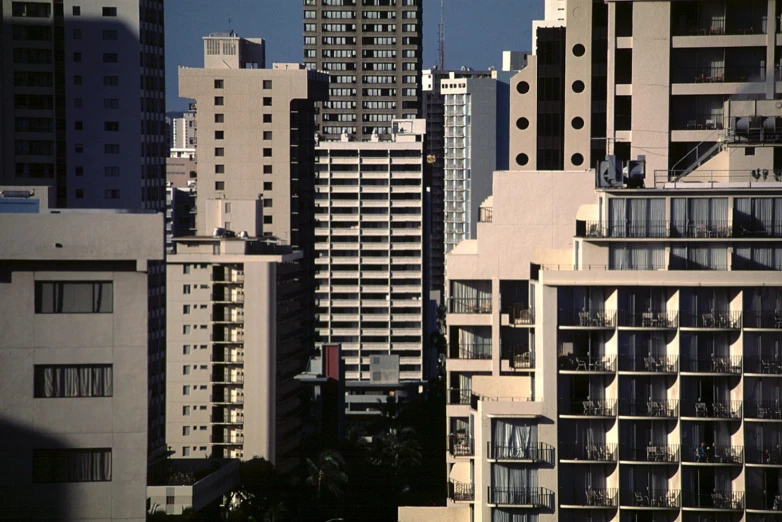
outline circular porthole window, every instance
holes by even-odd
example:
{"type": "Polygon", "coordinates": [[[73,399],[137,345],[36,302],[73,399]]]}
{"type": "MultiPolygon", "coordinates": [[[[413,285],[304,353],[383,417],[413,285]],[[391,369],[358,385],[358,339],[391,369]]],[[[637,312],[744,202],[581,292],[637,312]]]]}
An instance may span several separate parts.
{"type": "Polygon", "coordinates": [[[580,153],[576,153],[572,155],[571,160],[572,164],[577,166],[581,166],[582,165],[584,161],[584,157],[580,153]]]}
{"type": "Polygon", "coordinates": [[[517,92],[521,94],[526,94],[530,91],[530,87],[529,83],[525,81],[522,81],[517,84],[517,92]]]}
{"type": "Polygon", "coordinates": [[[517,128],[521,130],[526,130],[529,126],[529,121],[526,117],[521,117],[517,119],[516,124],[517,128]]]}
{"type": "Polygon", "coordinates": [[[576,44],[573,48],[573,54],[577,57],[583,57],[586,51],[584,45],[580,44],[576,44]]]}
{"type": "Polygon", "coordinates": [[[577,80],[573,82],[572,86],[572,90],[576,93],[582,93],[585,89],[585,85],[583,81],[577,80]]]}
{"type": "Polygon", "coordinates": [[[523,166],[527,165],[529,161],[528,155],[524,154],[525,153],[521,153],[516,156],[516,162],[518,165],[523,166]]]}
{"type": "Polygon", "coordinates": [[[580,117],[576,117],[572,119],[571,124],[574,129],[579,130],[583,128],[584,126],[584,120],[580,117]]]}

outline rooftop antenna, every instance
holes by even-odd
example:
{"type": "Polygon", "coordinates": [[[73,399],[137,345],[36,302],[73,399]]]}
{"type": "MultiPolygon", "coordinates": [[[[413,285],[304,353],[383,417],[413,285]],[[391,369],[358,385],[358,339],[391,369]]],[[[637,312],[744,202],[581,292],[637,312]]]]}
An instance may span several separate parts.
{"type": "Polygon", "coordinates": [[[444,8],[444,0],[440,0],[440,22],[438,28],[439,46],[438,44],[439,60],[439,68],[441,71],[445,69],[445,37],[444,33],[445,29],[444,8]]]}

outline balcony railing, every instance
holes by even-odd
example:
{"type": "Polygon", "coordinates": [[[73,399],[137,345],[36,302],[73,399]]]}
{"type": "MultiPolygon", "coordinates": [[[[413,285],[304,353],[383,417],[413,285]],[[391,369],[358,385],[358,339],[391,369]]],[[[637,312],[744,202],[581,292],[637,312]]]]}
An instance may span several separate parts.
{"type": "Polygon", "coordinates": [[[488,486],[488,495],[489,503],[497,505],[518,506],[528,506],[538,508],[544,508],[553,509],[555,504],[554,501],[554,492],[546,488],[502,487],[488,486]]]}
{"type": "Polygon", "coordinates": [[[664,238],[669,236],[669,226],[668,221],[660,220],[612,220],[605,222],[600,222],[590,221],[586,222],[586,237],[603,238],[664,238]]]}
{"type": "Polygon", "coordinates": [[[667,445],[651,444],[644,446],[633,447],[633,446],[622,444],[619,450],[619,456],[620,460],[639,462],[674,463],[679,463],[681,456],[680,445],[667,445]]]}
{"type": "Polygon", "coordinates": [[[680,401],[681,417],[711,418],[724,419],[740,419],[742,415],[742,401],[737,400],[731,401],[717,401],[713,402],[693,401],[680,401]]]}
{"type": "Polygon", "coordinates": [[[702,446],[683,446],[683,462],[692,462],[702,464],[734,464],[738,465],[744,463],[744,450],[743,446],[716,445],[709,445],[705,444],[702,446]]]}
{"type": "Polygon", "coordinates": [[[678,372],[679,366],[679,357],[676,355],[658,355],[650,354],[646,356],[637,356],[633,353],[626,354],[627,351],[632,351],[632,347],[623,349],[618,358],[619,364],[619,371],[638,372],[673,373],[678,372]]]}
{"type": "Polygon", "coordinates": [[[713,66],[691,67],[673,67],[671,72],[673,83],[710,83],[743,82],[764,82],[766,77],[766,71],[765,66],[758,65],[754,66],[713,66]]]}
{"type": "Polygon", "coordinates": [[[720,130],[724,129],[724,113],[721,111],[695,111],[691,110],[685,113],[678,113],[673,115],[672,126],[672,130],[720,130]]]}
{"type": "Polygon", "coordinates": [[[516,303],[511,308],[509,312],[509,321],[511,325],[534,325],[534,310],[527,307],[527,305],[523,303],[516,303]]]}
{"type": "Polygon", "coordinates": [[[748,510],[769,511],[782,511],[782,495],[777,494],[770,492],[751,491],[747,493],[746,500],[747,508],[748,510]]]}
{"type": "Polygon", "coordinates": [[[742,369],[742,356],[727,356],[716,355],[704,358],[687,358],[685,357],[681,359],[681,372],[732,374],[737,375],[741,373],[742,369]]]}
{"type": "Polygon", "coordinates": [[[575,460],[605,462],[613,462],[617,461],[618,452],[618,445],[614,443],[608,444],[604,443],[596,444],[586,444],[560,443],[558,447],[560,460],[575,460]]]}
{"type": "Polygon", "coordinates": [[[638,401],[622,400],[619,401],[619,416],[633,416],[663,418],[674,418],[678,417],[679,401],[675,399],[638,401]]]}
{"type": "Polygon", "coordinates": [[[706,221],[692,221],[676,220],[671,222],[670,227],[670,237],[679,238],[727,238],[731,237],[731,230],[728,221],[718,221],[714,220],[706,221]]]}
{"type": "Polygon", "coordinates": [[[474,485],[470,483],[466,483],[454,481],[448,482],[448,497],[453,501],[474,501],[474,485]]]}
{"type": "Polygon", "coordinates": [[[593,328],[612,328],[616,327],[616,311],[600,310],[581,311],[569,310],[559,310],[559,326],[593,328]]]}
{"type": "Polygon", "coordinates": [[[623,490],[621,494],[621,506],[665,508],[677,509],[681,507],[681,490],[666,490],[644,489],[640,491],[623,490]]]}
{"type": "Polygon", "coordinates": [[[571,354],[559,357],[559,366],[560,370],[569,371],[598,372],[616,372],[616,355],[610,354],[606,355],[604,354],[581,356],[571,354]]]}
{"type": "Polygon", "coordinates": [[[559,406],[559,411],[560,415],[588,416],[597,417],[616,416],[616,405],[617,401],[614,399],[602,399],[600,400],[590,399],[575,401],[561,400],[559,406]]]}
{"type": "Polygon", "coordinates": [[[753,446],[747,446],[745,449],[745,458],[747,463],[752,464],[782,465],[782,449],[779,447],[770,447],[766,448],[753,446]]]}
{"type": "Polygon", "coordinates": [[[682,503],[683,507],[700,508],[720,510],[740,510],[744,509],[744,491],[721,491],[715,490],[710,492],[690,491],[682,491],[682,503]]]}
{"type": "Polygon", "coordinates": [[[459,457],[474,456],[474,440],[472,437],[461,435],[451,435],[449,438],[449,452],[452,456],[459,457]]]}
{"type": "Polygon", "coordinates": [[[450,353],[452,359],[488,360],[492,358],[492,347],[490,342],[480,342],[476,343],[461,343],[456,346],[452,346],[450,353]]]}
{"type": "Polygon", "coordinates": [[[624,311],[620,311],[618,315],[618,327],[625,327],[647,328],[670,329],[674,329],[678,327],[678,311],[664,311],[652,312],[632,313],[624,311]]]}
{"type": "Polygon", "coordinates": [[[773,329],[782,329],[782,311],[764,312],[759,312],[745,311],[743,314],[743,326],[746,328],[773,329]]]}
{"type": "Polygon", "coordinates": [[[532,444],[524,447],[496,444],[490,441],[487,444],[487,453],[490,459],[503,460],[527,460],[535,462],[543,462],[554,463],[554,447],[545,443],[532,444]]]}
{"type": "Polygon", "coordinates": [[[449,301],[449,313],[470,314],[488,314],[492,312],[492,297],[478,298],[459,298],[451,297],[449,301]]]}
{"type": "Polygon", "coordinates": [[[484,223],[491,223],[493,220],[493,207],[479,207],[479,222],[484,223]]]}
{"type": "Polygon", "coordinates": [[[222,395],[216,394],[218,395],[210,395],[210,402],[217,403],[242,404],[243,404],[243,396],[238,396],[222,395]]]}
{"type": "Polygon", "coordinates": [[[528,346],[524,345],[517,346],[509,346],[504,348],[502,358],[509,360],[510,367],[516,369],[531,369],[535,367],[534,362],[534,352],[530,351],[528,346]]]}
{"type": "Polygon", "coordinates": [[[604,507],[616,507],[618,503],[618,490],[614,488],[608,489],[599,489],[587,488],[583,490],[562,488],[560,490],[560,501],[561,505],[585,506],[604,507]]]}
{"type": "Polygon", "coordinates": [[[685,311],[680,312],[680,326],[683,328],[698,328],[721,329],[740,329],[742,322],[742,312],[738,311],[728,311],[700,313],[685,311]]]}
{"type": "Polygon", "coordinates": [[[453,405],[456,404],[466,405],[470,404],[471,390],[467,389],[452,388],[448,390],[448,403],[453,405]]]}
{"type": "Polygon", "coordinates": [[[782,420],[782,402],[775,400],[767,400],[763,401],[744,401],[745,418],[762,419],[767,419],[782,420]]]}

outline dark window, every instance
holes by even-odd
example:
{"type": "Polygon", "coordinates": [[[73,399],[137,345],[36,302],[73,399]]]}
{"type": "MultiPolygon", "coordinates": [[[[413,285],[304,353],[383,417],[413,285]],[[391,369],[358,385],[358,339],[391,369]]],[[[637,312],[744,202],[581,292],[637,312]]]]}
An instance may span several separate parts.
{"type": "Polygon", "coordinates": [[[224,148],[215,148],[215,156],[218,157],[223,157],[224,155],[224,148]]]}
{"type": "Polygon", "coordinates": [[[78,282],[36,281],[36,294],[35,311],[42,314],[57,313],[113,313],[113,282],[78,282]]]}
{"type": "Polygon", "coordinates": [[[103,56],[103,62],[106,63],[118,63],[118,54],[116,53],[104,53],[103,56]]]}
{"type": "Polygon", "coordinates": [[[81,39],[82,36],[81,29],[73,29],[72,34],[72,38],[75,40],[81,39]]]}
{"type": "Polygon", "coordinates": [[[83,121],[78,120],[74,122],[74,126],[75,130],[83,130],[83,121]]]}
{"type": "Polygon", "coordinates": [[[272,104],[272,98],[270,97],[263,97],[263,106],[271,106],[272,104]]]}
{"type": "Polygon", "coordinates": [[[118,109],[119,107],[119,99],[111,98],[105,98],[104,101],[104,109],[118,109]]]}
{"type": "Polygon", "coordinates": [[[73,16],[80,16],[81,12],[80,11],[80,6],[73,6],[72,8],[72,12],[73,16]]]}
{"type": "Polygon", "coordinates": [[[75,198],[78,199],[83,199],[84,197],[84,193],[83,189],[75,189],[75,198]]]}
{"type": "Polygon", "coordinates": [[[272,166],[270,165],[264,165],[263,168],[263,174],[272,174],[272,166]]]}
{"type": "Polygon", "coordinates": [[[118,144],[104,144],[104,153],[107,154],[119,154],[120,152],[120,145],[118,144]]]}
{"type": "Polygon", "coordinates": [[[218,96],[214,97],[214,105],[217,106],[223,106],[224,104],[224,98],[221,96],[218,96]]]}
{"type": "Polygon", "coordinates": [[[272,115],[270,114],[264,114],[262,118],[263,118],[263,123],[272,123],[272,115]]]}
{"type": "Polygon", "coordinates": [[[271,140],[272,138],[272,131],[264,131],[263,134],[263,140],[271,140]]]}
{"type": "Polygon", "coordinates": [[[12,16],[18,17],[47,18],[51,16],[51,5],[47,3],[37,2],[12,2],[12,16]]]}
{"type": "Polygon", "coordinates": [[[33,483],[83,482],[112,481],[112,450],[108,448],[90,448],[86,449],[33,449],[33,483]]]}
{"type": "Polygon", "coordinates": [[[104,130],[107,131],[111,132],[115,132],[119,131],[119,122],[113,121],[107,121],[105,122],[104,123],[104,130]]]}
{"type": "Polygon", "coordinates": [[[116,17],[117,15],[117,8],[115,7],[103,7],[102,10],[102,16],[107,17],[116,17]]]}
{"type": "Polygon", "coordinates": [[[265,208],[269,208],[273,207],[273,200],[271,199],[264,199],[263,202],[263,207],[265,208]]]}
{"type": "Polygon", "coordinates": [[[272,182],[264,182],[263,185],[263,190],[266,191],[266,190],[271,191],[273,186],[272,182]]]}
{"type": "Polygon", "coordinates": [[[224,114],[218,113],[215,114],[215,120],[214,118],[215,123],[224,123],[224,114]]]}
{"type": "Polygon", "coordinates": [[[104,199],[111,200],[121,199],[120,198],[120,193],[119,189],[106,189],[104,192],[104,199]]]}
{"type": "Polygon", "coordinates": [[[224,174],[225,172],[225,166],[221,164],[216,164],[215,167],[215,174],[224,174]]]}
{"type": "Polygon", "coordinates": [[[114,87],[119,85],[119,77],[117,76],[104,76],[103,79],[103,85],[106,86],[110,86],[114,87]]]}
{"type": "Polygon", "coordinates": [[[224,87],[224,80],[220,79],[215,79],[214,82],[214,88],[217,89],[223,89],[224,87]]]}
{"type": "Polygon", "coordinates": [[[224,139],[224,131],[220,130],[219,131],[215,131],[215,138],[216,140],[220,140],[224,139]]]}
{"type": "Polygon", "coordinates": [[[73,61],[77,63],[81,62],[82,58],[82,54],[79,52],[74,52],[73,55],[73,61]]]}
{"type": "Polygon", "coordinates": [[[271,224],[273,223],[272,216],[263,216],[263,220],[264,224],[271,224]]]}
{"type": "Polygon", "coordinates": [[[118,40],[118,31],[116,30],[103,30],[102,35],[103,40],[118,40]]]}
{"type": "Polygon", "coordinates": [[[113,366],[106,364],[99,365],[34,365],[34,398],[65,398],[88,397],[111,397],[113,393],[113,366]]]}
{"type": "Polygon", "coordinates": [[[272,88],[272,80],[263,80],[262,85],[263,85],[263,89],[267,89],[267,90],[272,88]]]}
{"type": "Polygon", "coordinates": [[[755,147],[746,147],[745,150],[745,156],[754,156],[755,154],[755,147]]]}
{"type": "Polygon", "coordinates": [[[84,172],[84,167],[82,166],[76,166],[75,169],[75,176],[83,176],[84,172]]]}
{"type": "Polygon", "coordinates": [[[215,183],[215,190],[217,190],[221,191],[225,190],[225,186],[224,182],[220,181],[216,182],[215,183]]]}
{"type": "Polygon", "coordinates": [[[271,157],[272,155],[272,149],[270,148],[264,148],[263,151],[263,157],[271,157]]]}

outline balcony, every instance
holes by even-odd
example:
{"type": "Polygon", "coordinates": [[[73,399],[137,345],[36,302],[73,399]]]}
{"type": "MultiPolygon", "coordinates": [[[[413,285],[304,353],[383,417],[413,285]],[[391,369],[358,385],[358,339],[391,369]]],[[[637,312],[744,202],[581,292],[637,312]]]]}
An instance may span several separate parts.
{"type": "Polygon", "coordinates": [[[633,354],[621,354],[618,358],[620,372],[639,372],[673,374],[678,372],[679,366],[679,357],[676,355],[656,355],[650,354],[644,357],[637,357],[633,354]]]}
{"type": "Polygon", "coordinates": [[[731,237],[731,230],[728,221],[719,221],[715,220],[703,221],[697,221],[678,220],[670,222],[670,233],[669,237],[678,238],[727,238],[731,237]]]}
{"type": "Polygon", "coordinates": [[[451,346],[449,353],[449,358],[452,359],[479,360],[490,360],[492,357],[492,349],[491,342],[479,342],[477,343],[461,343],[451,346]]]}
{"type": "Polygon", "coordinates": [[[683,446],[683,464],[691,465],[710,464],[737,465],[743,464],[744,460],[744,448],[740,446],[716,445],[704,445],[702,446],[683,446]]]}
{"type": "Polygon", "coordinates": [[[679,323],[678,318],[678,311],[645,312],[641,313],[634,313],[619,311],[618,326],[626,328],[661,329],[676,329],[679,323]]]}
{"type": "Polygon", "coordinates": [[[701,313],[682,311],[680,315],[680,328],[687,328],[711,329],[730,330],[737,330],[741,328],[742,322],[742,312],[738,311],[728,311],[701,313]]]}
{"type": "Polygon", "coordinates": [[[545,443],[538,443],[525,448],[514,446],[509,446],[501,445],[491,442],[487,442],[487,453],[489,459],[505,461],[524,461],[554,463],[554,447],[545,443]]]}
{"type": "Polygon", "coordinates": [[[492,223],[493,219],[493,207],[479,207],[479,223],[492,223]]]}
{"type": "Polygon", "coordinates": [[[509,326],[527,326],[534,325],[534,310],[529,308],[523,303],[516,303],[511,308],[509,312],[509,326]]]}
{"type": "Polygon", "coordinates": [[[607,373],[614,373],[616,370],[616,355],[611,354],[609,355],[599,354],[594,356],[590,355],[582,357],[571,354],[558,357],[559,363],[559,368],[561,372],[584,372],[607,373]]]}
{"type": "Polygon", "coordinates": [[[747,510],[760,511],[766,511],[775,512],[782,511],[782,495],[775,494],[770,492],[747,492],[746,505],[747,510]]]}
{"type": "Polygon", "coordinates": [[[716,510],[744,510],[744,491],[721,491],[715,490],[711,492],[687,491],[682,491],[682,502],[683,508],[713,509],[716,510]]]}
{"type": "Polygon", "coordinates": [[[681,417],[689,417],[699,419],[727,419],[740,420],[742,416],[742,401],[738,400],[732,401],[718,401],[710,403],[699,401],[681,401],[681,417]]]}
{"type": "Polygon", "coordinates": [[[528,346],[524,345],[518,346],[508,346],[503,349],[502,358],[503,359],[509,360],[509,366],[513,369],[532,369],[535,367],[534,362],[534,352],[530,351],[528,346]]]}
{"type": "Polygon", "coordinates": [[[726,374],[739,375],[742,371],[742,356],[721,356],[713,355],[706,358],[681,358],[681,373],[695,373],[726,374]]]}
{"type": "Polygon", "coordinates": [[[448,498],[455,502],[469,502],[474,501],[474,485],[470,483],[466,483],[454,481],[448,482],[448,498]]]}
{"type": "Polygon", "coordinates": [[[754,66],[714,66],[692,67],[672,67],[671,74],[673,83],[725,83],[748,82],[765,82],[766,76],[766,71],[765,67],[760,65],[754,66]]]}
{"type": "Polygon", "coordinates": [[[223,404],[243,404],[243,396],[236,396],[216,394],[214,395],[210,395],[210,402],[214,403],[223,404]]]}
{"type": "Polygon", "coordinates": [[[213,383],[236,384],[240,384],[244,382],[244,375],[240,374],[230,375],[232,374],[217,373],[213,373],[211,377],[211,382],[213,383]]]}
{"type": "Polygon", "coordinates": [[[745,458],[747,464],[758,464],[765,465],[782,466],[782,450],[778,447],[770,448],[772,447],[766,448],[754,446],[749,446],[745,448],[745,458]]]}
{"type": "Polygon", "coordinates": [[[464,314],[490,314],[492,311],[492,297],[480,298],[459,298],[451,297],[449,300],[449,313],[464,314]]]}
{"type": "Polygon", "coordinates": [[[656,508],[667,509],[679,509],[681,506],[681,490],[656,490],[644,489],[640,491],[624,490],[621,494],[621,503],[622,507],[656,508]]]}
{"type": "Polygon", "coordinates": [[[555,504],[554,501],[554,492],[546,488],[504,487],[498,487],[488,486],[488,503],[496,505],[535,508],[544,508],[553,509],[555,504]]]}
{"type": "Polygon", "coordinates": [[[213,282],[217,283],[234,284],[244,283],[244,272],[239,272],[235,271],[233,272],[228,272],[220,273],[216,272],[213,277],[213,282]]]}
{"type": "Polygon", "coordinates": [[[616,416],[616,399],[599,400],[587,399],[588,400],[574,401],[560,400],[559,409],[559,415],[564,416],[604,417],[612,417],[616,416]]]}
{"type": "MultiPolygon", "coordinates": [[[[782,237],[782,221],[769,219],[760,219],[745,215],[738,215],[734,214],[733,229],[734,227],[734,237],[749,238],[777,238],[782,237]]],[[[777,79],[782,81],[782,75],[777,79]]]]}
{"type": "Polygon", "coordinates": [[[225,292],[218,290],[211,294],[211,301],[217,303],[223,303],[240,304],[244,303],[244,294],[225,292]]]}
{"type": "Polygon", "coordinates": [[[667,445],[651,444],[645,446],[634,447],[622,444],[619,450],[619,459],[623,461],[653,463],[679,463],[681,456],[680,445],[667,445]]]}
{"type": "Polygon", "coordinates": [[[750,311],[743,313],[743,325],[745,329],[769,329],[778,330],[782,329],[782,311],[764,312],[754,312],[750,311]]]}
{"type": "Polygon", "coordinates": [[[616,311],[593,310],[587,311],[559,310],[559,324],[560,328],[592,329],[612,329],[616,327],[616,311]]]}
{"type": "Polygon", "coordinates": [[[469,405],[471,398],[471,390],[467,389],[451,388],[448,391],[448,404],[455,405],[469,405]]]}
{"type": "Polygon", "coordinates": [[[664,238],[669,236],[669,222],[657,220],[613,220],[608,222],[596,221],[589,221],[585,222],[585,228],[583,234],[578,234],[588,238],[664,238]]]}
{"type": "Polygon", "coordinates": [[[766,420],[773,420],[782,421],[782,402],[775,400],[766,400],[764,401],[745,401],[745,418],[749,419],[766,420]]]}
{"type": "Polygon", "coordinates": [[[608,444],[579,444],[559,443],[559,457],[561,461],[578,461],[586,463],[603,462],[616,462],[618,445],[614,443],[608,444]]]}
{"type": "Polygon", "coordinates": [[[619,416],[666,418],[674,418],[678,417],[679,401],[675,399],[669,399],[665,400],[657,400],[639,401],[619,400],[619,416]]]}
{"type": "Polygon", "coordinates": [[[589,488],[582,490],[560,488],[560,502],[562,507],[582,507],[605,508],[615,508],[618,504],[618,490],[614,488],[608,489],[599,489],[589,488]]]}
{"type": "Polygon", "coordinates": [[[474,456],[474,442],[473,438],[465,435],[451,435],[449,438],[449,453],[455,457],[465,457],[474,456]]]}

